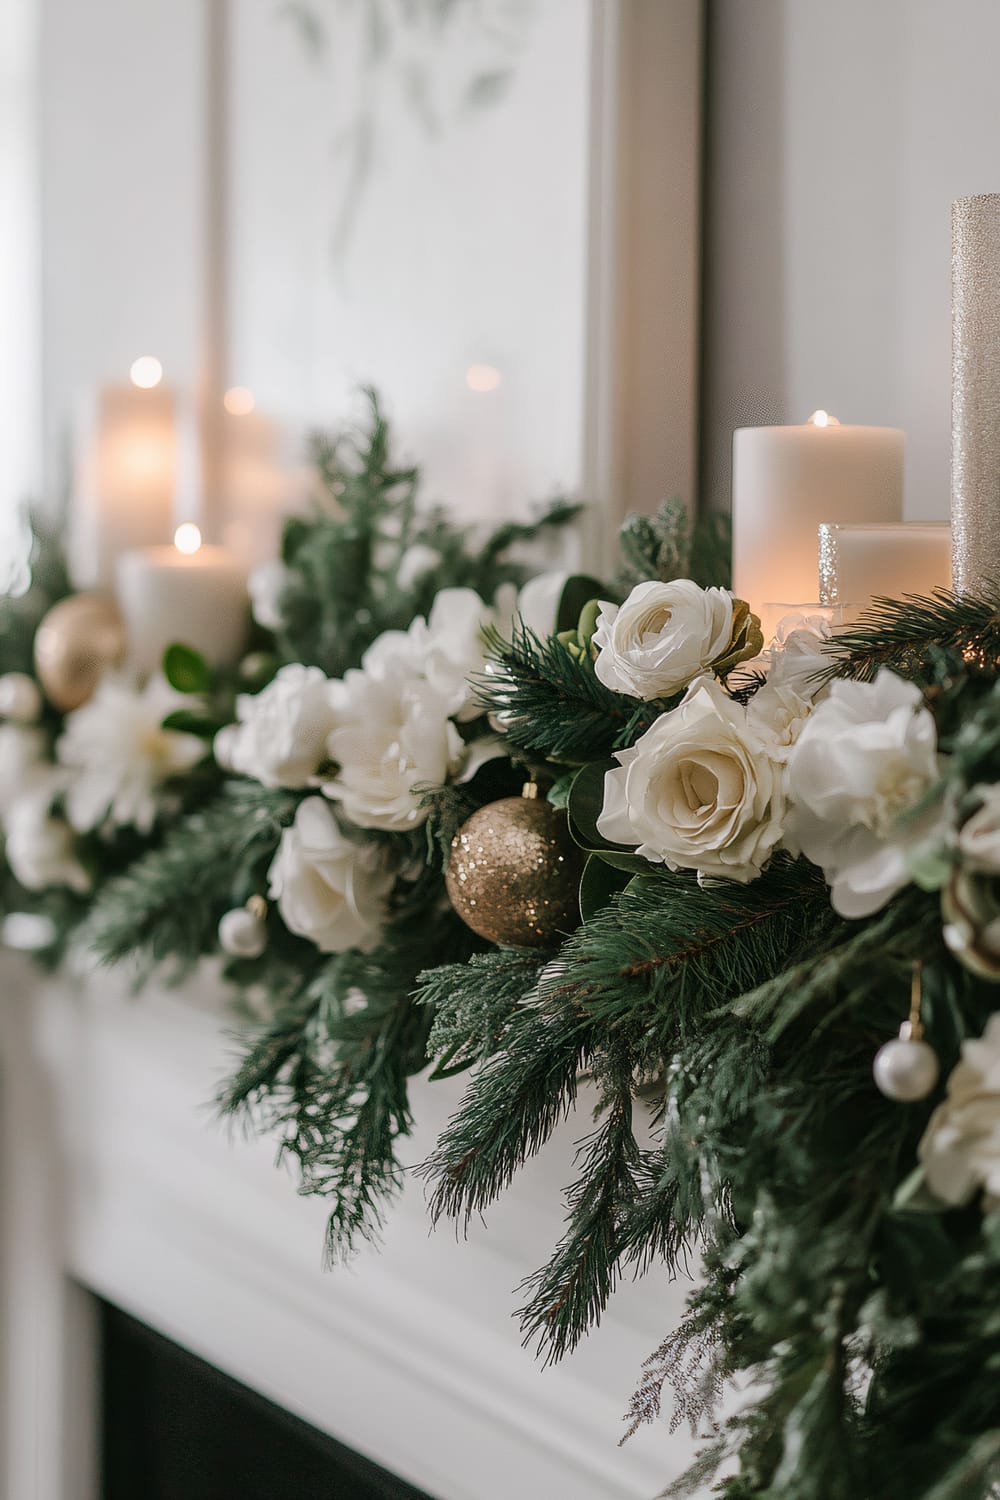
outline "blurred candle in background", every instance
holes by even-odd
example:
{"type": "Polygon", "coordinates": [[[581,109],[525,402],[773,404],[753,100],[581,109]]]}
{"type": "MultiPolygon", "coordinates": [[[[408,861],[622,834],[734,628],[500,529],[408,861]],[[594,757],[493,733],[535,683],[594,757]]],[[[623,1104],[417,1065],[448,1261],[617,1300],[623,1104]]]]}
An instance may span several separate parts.
{"type": "Polygon", "coordinates": [[[222,419],[220,423],[222,492],[219,505],[219,535],[227,548],[248,570],[279,555],[283,519],[293,506],[292,481],[286,448],[286,436],[279,424],[257,410],[253,393],[246,387],[233,386],[222,396],[222,419]]]}
{"type": "Polygon", "coordinates": [[[849,524],[821,523],[818,529],[820,600],[825,604],[842,606],[847,620],[869,606],[878,597],[899,598],[906,594],[927,596],[937,588],[950,589],[952,580],[951,529],[947,523],[849,524]]]}
{"type": "Polygon", "coordinates": [[[901,519],[904,434],[898,429],[842,425],[825,411],[817,411],[804,425],[740,428],[733,435],[733,589],[757,610],[767,601],[814,598],[817,590],[817,527],[831,518],[844,522],[893,522],[901,519]]]}
{"type": "Polygon", "coordinates": [[[67,544],[73,583],[80,588],[108,588],[114,583],[116,558],[122,551],[170,536],[173,501],[177,485],[176,396],[163,382],[160,362],[148,354],[133,361],[129,383],[102,387],[83,403],[74,435],[74,493],[68,516],[67,544]]]}
{"type": "Polygon", "coordinates": [[[159,669],[166,647],[178,641],[195,649],[213,666],[233,665],[245,645],[248,628],[248,603],[245,567],[224,547],[202,545],[199,527],[190,521],[177,526],[172,545],[137,548],[122,553],[117,566],[117,596],[126,627],[129,663],[145,676],[159,669]]]}

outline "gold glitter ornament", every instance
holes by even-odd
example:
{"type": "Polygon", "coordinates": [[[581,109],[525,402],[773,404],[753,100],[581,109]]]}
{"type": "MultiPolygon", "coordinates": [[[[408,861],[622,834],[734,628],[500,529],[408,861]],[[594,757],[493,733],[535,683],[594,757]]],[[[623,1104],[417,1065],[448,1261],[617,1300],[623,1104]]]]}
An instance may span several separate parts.
{"type": "Polygon", "coordinates": [[[36,674],[46,697],[60,712],[69,712],[85,703],[92,695],[104,670],[123,663],[126,652],[126,638],[123,620],[113,599],[97,593],[80,593],[61,600],[45,614],[36,632],[34,650],[36,674]]]}
{"type": "Polygon", "coordinates": [[[528,783],[521,797],[504,798],[479,810],[470,817],[455,836],[446,875],[447,892],[457,913],[474,932],[490,941],[504,946],[537,947],[549,945],[579,926],[578,888],[585,856],[571,838],[565,813],[537,797],[537,787],[528,783]]]}

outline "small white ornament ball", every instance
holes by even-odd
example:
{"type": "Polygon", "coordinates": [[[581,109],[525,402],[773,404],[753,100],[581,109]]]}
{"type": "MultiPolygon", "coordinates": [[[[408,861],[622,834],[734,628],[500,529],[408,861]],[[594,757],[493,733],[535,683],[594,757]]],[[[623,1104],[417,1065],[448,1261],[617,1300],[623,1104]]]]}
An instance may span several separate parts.
{"type": "Polygon", "coordinates": [[[0,676],[0,718],[11,720],[27,724],[36,722],[40,716],[42,708],[42,695],[33,678],[22,672],[11,672],[0,676]]]}
{"type": "Polygon", "coordinates": [[[254,958],[263,953],[267,942],[266,926],[261,916],[244,907],[231,910],[222,915],[218,928],[219,943],[223,951],[231,957],[254,958]]]}
{"type": "Polygon", "coordinates": [[[884,1096],[898,1102],[916,1102],[926,1098],[933,1090],[939,1078],[939,1061],[933,1049],[926,1041],[898,1037],[886,1042],[876,1054],[873,1065],[873,1074],[876,1085],[884,1096]]]}

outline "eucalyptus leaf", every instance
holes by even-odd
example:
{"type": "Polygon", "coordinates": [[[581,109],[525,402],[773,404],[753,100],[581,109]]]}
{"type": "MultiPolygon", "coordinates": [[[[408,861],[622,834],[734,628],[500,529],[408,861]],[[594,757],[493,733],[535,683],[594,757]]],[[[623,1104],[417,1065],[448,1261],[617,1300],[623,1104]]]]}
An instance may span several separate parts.
{"type": "Polygon", "coordinates": [[[204,694],[210,690],[212,682],[212,672],[204,658],[192,648],[176,641],[166,648],[163,660],[163,672],[171,687],[182,694],[204,694]]]}

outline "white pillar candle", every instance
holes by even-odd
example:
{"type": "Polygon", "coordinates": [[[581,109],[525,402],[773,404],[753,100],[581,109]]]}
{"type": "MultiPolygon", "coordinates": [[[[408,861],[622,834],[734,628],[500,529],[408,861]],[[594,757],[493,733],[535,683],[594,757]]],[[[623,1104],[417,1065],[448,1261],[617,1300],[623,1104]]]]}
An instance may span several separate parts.
{"type": "Polygon", "coordinates": [[[234,664],[244,646],[248,627],[248,603],[245,571],[225,548],[201,545],[197,528],[189,523],[178,528],[173,546],[139,548],[123,553],[118,562],[117,585],[119,604],[125,621],[130,663],[145,675],[159,669],[166,648],[177,641],[195,649],[214,667],[234,664]]]}
{"type": "Polygon", "coordinates": [[[159,363],[147,355],[132,365],[132,383],[103,387],[82,403],[74,434],[74,492],[68,520],[68,554],[74,583],[80,588],[110,588],[114,583],[116,558],[123,550],[152,543],[170,535],[172,508],[177,479],[176,394],[162,384],[159,363]]]}
{"type": "Polygon", "coordinates": [[[220,537],[228,549],[251,569],[279,555],[283,521],[293,506],[287,435],[275,421],[255,409],[252,392],[242,387],[233,387],[224,392],[221,424],[221,472],[220,537]]]}
{"type": "Polygon", "coordinates": [[[951,529],[947,523],[854,524],[822,523],[819,527],[819,557],[820,597],[824,603],[843,606],[853,616],[869,606],[878,597],[900,598],[905,594],[928,596],[937,588],[951,588],[951,529]]]}
{"type": "Polygon", "coordinates": [[[755,608],[770,600],[813,598],[817,585],[817,527],[824,520],[888,522],[901,519],[904,434],[898,429],[841,425],[824,412],[817,412],[802,426],[743,428],[734,432],[733,475],[734,592],[755,608]]]}

